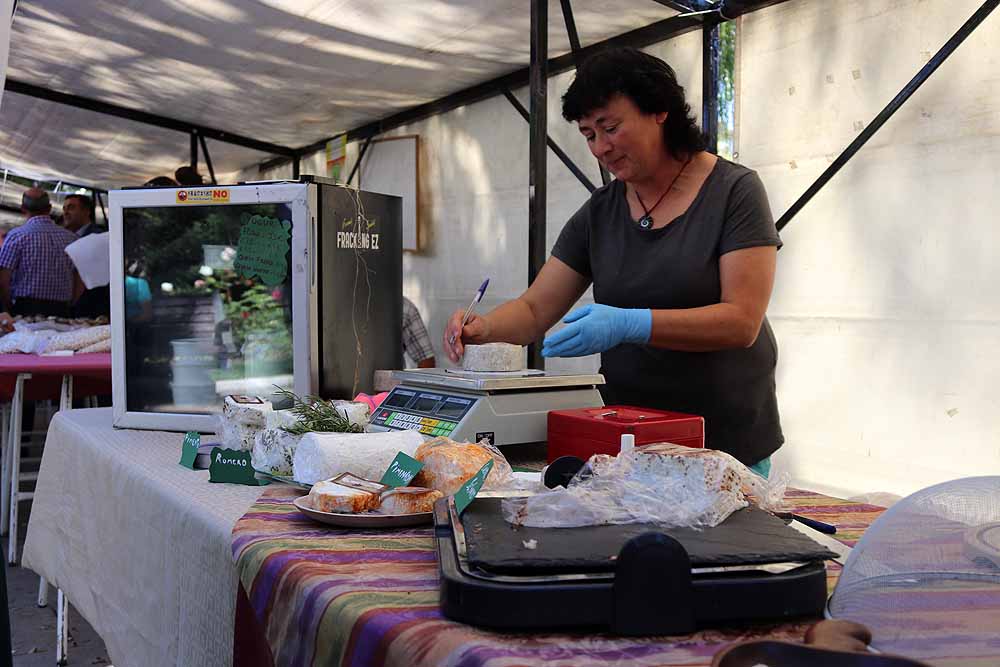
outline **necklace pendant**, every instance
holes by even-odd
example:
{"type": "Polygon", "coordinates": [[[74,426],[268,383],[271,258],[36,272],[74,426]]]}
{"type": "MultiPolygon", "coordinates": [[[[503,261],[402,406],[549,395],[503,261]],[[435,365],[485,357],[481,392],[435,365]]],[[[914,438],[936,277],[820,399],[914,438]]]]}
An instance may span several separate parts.
{"type": "Polygon", "coordinates": [[[647,229],[651,227],[653,221],[650,215],[646,214],[646,215],[642,216],[638,221],[639,226],[643,229],[647,229]]]}

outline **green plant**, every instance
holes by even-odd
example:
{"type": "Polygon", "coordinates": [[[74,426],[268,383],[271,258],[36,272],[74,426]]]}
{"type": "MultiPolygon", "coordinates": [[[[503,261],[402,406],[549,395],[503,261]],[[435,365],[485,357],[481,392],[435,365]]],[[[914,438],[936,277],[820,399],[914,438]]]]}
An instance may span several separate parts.
{"type": "Polygon", "coordinates": [[[298,421],[295,425],[281,428],[292,434],[299,435],[310,432],[326,432],[359,433],[365,432],[363,427],[353,423],[330,403],[318,396],[308,395],[304,398],[287,389],[275,385],[276,393],[292,402],[292,406],[289,410],[298,417],[298,421]]]}

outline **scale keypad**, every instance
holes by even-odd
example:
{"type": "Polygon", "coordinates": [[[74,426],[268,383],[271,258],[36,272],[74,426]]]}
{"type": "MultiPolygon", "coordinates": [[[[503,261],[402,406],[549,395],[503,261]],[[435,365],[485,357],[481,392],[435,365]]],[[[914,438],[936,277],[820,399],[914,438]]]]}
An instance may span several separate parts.
{"type": "Polygon", "coordinates": [[[382,409],[376,416],[374,423],[401,430],[416,430],[424,434],[434,436],[449,436],[456,427],[458,423],[399,412],[390,412],[382,409]]]}

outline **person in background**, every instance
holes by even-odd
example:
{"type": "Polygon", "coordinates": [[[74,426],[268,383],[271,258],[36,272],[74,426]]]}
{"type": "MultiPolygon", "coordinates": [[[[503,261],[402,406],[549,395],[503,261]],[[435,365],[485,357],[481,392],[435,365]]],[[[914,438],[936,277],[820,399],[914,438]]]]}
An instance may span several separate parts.
{"type": "Polygon", "coordinates": [[[38,188],[30,188],[22,195],[22,212],[26,218],[25,224],[10,231],[0,249],[0,304],[6,312],[17,315],[69,316],[74,280],[74,268],[71,260],[65,252],[65,247],[78,239],[74,233],[55,224],[50,217],[51,205],[47,193],[38,188]]]}
{"type": "Polygon", "coordinates": [[[605,384],[600,388],[606,403],[666,409],[698,415],[705,418],[706,446],[727,452],[766,477],[770,468],[770,457],[783,443],[775,390],[776,340],[765,316],[774,281],[779,238],[761,180],[754,171],[708,152],[673,69],[661,60],[634,48],[619,48],[597,53],[583,63],[563,99],[563,118],[576,124],[592,153],[616,178],[595,192],[568,221],[536,279],[521,296],[462,326],[463,310],[453,313],[444,332],[445,351],[456,362],[467,345],[497,341],[526,344],[545,336],[592,284],[594,301],[563,318],[566,326],[544,338],[543,356],[574,357],[600,353],[605,384]]]}
{"type": "Polygon", "coordinates": [[[143,187],[178,187],[179,185],[176,181],[169,177],[165,176],[156,176],[143,184],[143,187]]]}
{"type": "Polygon", "coordinates": [[[186,165],[178,168],[175,172],[174,177],[177,183],[181,186],[199,186],[204,185],[204,180],[201,174],[193,167],[186,165]]]}
{"type": "Polygon", "coordinates": [[[404,353],[420,368],[433,368],[436,364],[432,343],[424,323],[415,305],[404,296],[403,301],[402,342],[404,353]]]}
{"type": "Polygon", "coordinates": [[[94,201],[89,196],[78,194],[72,194],[65,197],[62,209],[63,215],[63,222],[62,226],[75,234],[80,238],[107,230],[97,227],[94,219],[95,209],[94,201]]]}

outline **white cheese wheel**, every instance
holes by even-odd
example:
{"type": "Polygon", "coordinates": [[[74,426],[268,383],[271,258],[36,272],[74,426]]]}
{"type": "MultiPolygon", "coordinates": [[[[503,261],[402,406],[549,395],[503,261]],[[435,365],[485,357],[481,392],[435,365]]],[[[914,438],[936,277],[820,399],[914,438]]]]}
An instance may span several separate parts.
{"type": "Polygon", "coordinates": [[[267,416],[272,410],[271,402],[258,397],[246,396],[235,396],[229,395],[224,398],[223,413],[224,420],[231,423],[242,424],[263,427],[267,421],[267,416]]]}
{"type": "Polygon", "coordinates": [[[488,372],[519,371],[525,369],[525,350],[523,346],[504,343],[490,343],[481,345],[466,345],[462,363],[463,370],[477,372],[488,372]]]}
{"type": "Polygon", "coordinates": [[[371,412],[370,406],[366,402],[343,400],[333,400],[329,402],[351,423],[363,427],[367,426],[370,420],[371,412]]]}

